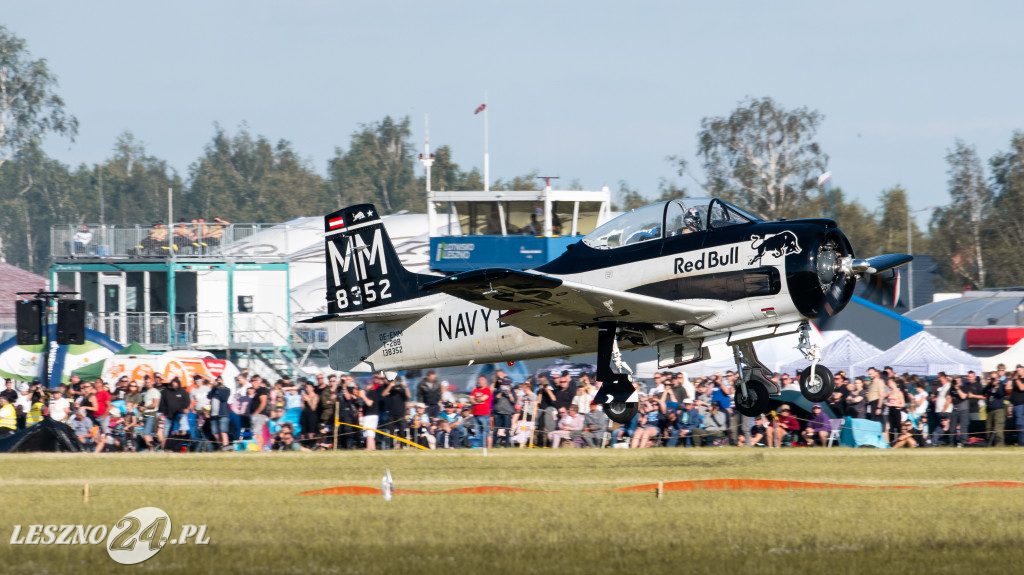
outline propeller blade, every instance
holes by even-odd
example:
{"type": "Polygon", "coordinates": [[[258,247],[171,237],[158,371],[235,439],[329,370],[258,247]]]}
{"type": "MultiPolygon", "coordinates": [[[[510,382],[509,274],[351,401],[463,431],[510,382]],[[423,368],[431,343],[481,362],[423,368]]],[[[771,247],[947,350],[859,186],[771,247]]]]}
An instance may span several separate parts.
{"type": "Polygon", "coordinates": [[[875,274],[889,270],[909,263],[913,260],[913,256],[905,254],[885,254],[866,259],[858,259],[853,261],[852,266],[853,272],[859,274],[875,274]]]}

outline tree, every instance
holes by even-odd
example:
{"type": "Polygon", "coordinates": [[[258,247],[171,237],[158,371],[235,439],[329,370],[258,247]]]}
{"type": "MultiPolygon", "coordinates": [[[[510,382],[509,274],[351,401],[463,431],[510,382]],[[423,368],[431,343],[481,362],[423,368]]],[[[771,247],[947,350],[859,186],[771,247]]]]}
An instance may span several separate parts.
{"type": "Polygon", "coordinates": [[[50,73],[45,59],[33,60],[23,40],[10,32],[7,28],[0,26],[0,167],[28,146],[38,145],[50,132],[67,136],[73,140],[78,128],[78,121],[74,116],[66,114],[63,100],[53,91],[57,86],[57,78],[50,73]]]}
{"type": "Polygon", "coordinates": [[[204,150],[204,155],[190,166],[190,182],[187,199],[181,212],[192,217],[210,218],[217,216],[233,221],[260,222],[281,221],[301,216],[332,211],[323,179],[293,150],[291,143],[283,139],[274,144],[262,136],[253,137],[244,126],[232,137],[219,126],[215,126],[215,134],[204,150]]]}
{"type": "Polygon", "coordinates": [[[934,253],[948,285],[980,289],[986,287],[986,270],[984,258],[987,227],[993,212],[992,194],[985,182],[984,171],[974,148],[957,139],[952,150],[947,153],[949,193],[952,199],[950,205],[934,210],[931,225],[934,253]]]}
{"type": "Polygon", "coordinates": [[[985,258],[988,263],[988,285],[1007,286],[1024,286],[1024,260],[1020,256],[1020,250],[1024,243],[1024,159],[1024,132],[1018,131],[1012,135],[1009,151],[996,154],[990,161],[994,207],[991,225],[987,226],[991,240],[988,253],[985,258]]]}
{"type": "Polygon", "coordinates": [[[374,203],[386,213],[393,213],[404,209],[423,210],[425,205],[425,190],[418,186],[419,181],[414,174],[412,147],[409,141],[411,134],[409,117],[405,117],[396,121],[389,116],[378,122],[360,125],[360,130],[352,134],[348,152],[336,147],[335,156],[328,163],[329,187],[339,207],[359,203],[374,203]]]}
{"type": "Polygon", "coordinates": [[[646,205],[650,203],[645,197],[640,194],[638,190],[630,188],[628,182],[624,181],[619,181],[618,202],[613,203],[612,209],[616,211],[629,211],[646,205]]]}
{"type": "Polygon", "coordinates": [[[905,253],[908,249],[907,242],[908,218],[910,218],[911,247],[915,253],[927,253],[927,247],[923,235],[918,228],[910,213],[905,190],[898,186],[884,191],[879,195],[880,213],[878,228],[880,244],[877,248],[877,253],[905,253]]]}
{"type": "Polygon", "coordinates": [[[817,177],[826,170],[828,158],[813,139],[824,116],[805,107],[788,112],[769,98],[742,100],[729,117],[703,118],[698,136],[698,154],[703,158],[703,166],[708,176],[708,190],[716,196],[732,199],[769,220],[787,216],[807,202],[808,192],[814,188],[817,177]]]}

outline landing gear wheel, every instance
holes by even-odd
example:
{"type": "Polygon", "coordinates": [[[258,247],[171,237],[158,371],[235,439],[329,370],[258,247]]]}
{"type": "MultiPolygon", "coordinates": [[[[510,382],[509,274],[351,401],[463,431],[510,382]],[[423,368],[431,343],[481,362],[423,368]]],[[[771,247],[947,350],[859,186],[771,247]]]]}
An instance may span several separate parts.
{"type": "Polygon", "coordinates": [[[834,379],[833,375],[829,369],[821,365],[815,366],[815,373],[811,375],[811,368],[809,367],[802,371],[799,377],[799,385],[802,395],[808,400],[812,402],[822,402],[827,400],[833,392],[834,388],[834,379]]]}
{"type": "Polygon", "coordinates": [[[742,391],[742,386],[737,386],[735,393],[734,404],[735,408],[743,415],[749,417],[756,417],[760,414],[770,412],[769,394],[766,385],[757,379],[752,378],[746,382],[746,395],[742,391]]]}
{"type": "Polygon", "coordinates": [[[628,425],[636,415],[638,411],[638,403],[616,402],[612,402],[604,405],[605,413],[611,421],[624,425],[628,425]]]}

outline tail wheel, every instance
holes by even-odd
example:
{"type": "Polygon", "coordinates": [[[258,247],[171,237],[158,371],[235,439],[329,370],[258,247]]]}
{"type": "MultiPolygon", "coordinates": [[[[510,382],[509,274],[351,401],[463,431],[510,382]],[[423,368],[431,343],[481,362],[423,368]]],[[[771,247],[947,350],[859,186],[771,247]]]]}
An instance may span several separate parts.
{"type": "Polygon", "coordinates": [[[802,395],[808,400],[812,402],[821,402],[825,401],[830,397],[834,390],[834,377],[830,370],[826,367],[821,365],[817,365],[812,375],[810,366],[802,371],[799,377],[799,385],[802,395]]]}
{"type": "Polygon", "coordinates": [[[604,405],[605,414],[614,422],[624,425],[628,425],[636,415],[638,411],[638,403],[616,402],[612,402],[604,405]]]}
{"type": "Polygon", "coordinates": [[[734,398],[734,407],[743,415],[750,417],[755,417],[770,410],[769,393],[766,385],[757,379],[751,378],[746,383],[746,393],[743,392],[743,386],[737,386],[734,398]]]}

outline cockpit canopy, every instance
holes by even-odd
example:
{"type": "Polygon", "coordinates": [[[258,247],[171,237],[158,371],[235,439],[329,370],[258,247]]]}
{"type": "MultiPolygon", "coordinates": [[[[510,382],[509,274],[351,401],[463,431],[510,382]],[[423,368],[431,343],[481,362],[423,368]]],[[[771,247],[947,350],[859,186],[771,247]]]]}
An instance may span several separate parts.
{"type": "Polygon", "coordinates": [[[674,236],[695,233],[705,233],[717,229],[761,221],[758,217],[729,203],[713,198],[685,198],[661,202],[642,207],[623,214],[598,227],[582,239],[583,243],[594,249],[611,249],[674,236]]]}

